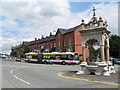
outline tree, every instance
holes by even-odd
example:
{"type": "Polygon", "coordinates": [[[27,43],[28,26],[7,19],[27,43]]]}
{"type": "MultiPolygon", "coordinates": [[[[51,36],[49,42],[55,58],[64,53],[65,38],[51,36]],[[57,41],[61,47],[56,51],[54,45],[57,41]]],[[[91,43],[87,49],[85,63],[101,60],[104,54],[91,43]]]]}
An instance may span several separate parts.
{"type": "Polygon", "coordinates": [[[11,52],[10,55],[16,57],[17,57],[17,52],[11,52]]]}
{"type": "Polygon", "coordinates": [[[109,41],[110,39],[110,56],[116,57],[120,57],[120,37],[116,35],[111,35],[109,41]]]}
{"type": "Polygon", "coordinates": [[[94,49],[93,47],[92,52],[94,56],[94,57],[98,57],[100,54],[100,48],[96,49],[94,49]]]}
{"type": "Polygon", "coordinates": [[[100,54],[100,48],[96,49],[92,48],[92,56],[93,60],[96,60],[100,54]]]}
{"type": "Polygon", "coordinates": [[[24,56],[24,54],[32,51],[28,45],[24,45],[23,48],[24,49],[23,54],[24,56]]]}

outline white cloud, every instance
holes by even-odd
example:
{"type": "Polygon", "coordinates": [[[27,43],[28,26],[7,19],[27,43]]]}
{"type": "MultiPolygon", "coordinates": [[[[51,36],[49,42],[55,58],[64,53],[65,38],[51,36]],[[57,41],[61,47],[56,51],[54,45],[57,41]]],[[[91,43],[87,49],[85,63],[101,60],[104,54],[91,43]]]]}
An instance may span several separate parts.
{"type": "MultiPolygon", "coordinates": [[[[9,33],[3,32],[3,41],[6,39],[10,44],[8,43],[5,44],[9,47],[12,45],[18,45],[20,41],[27,40],[33,40],[35,37],[40,38],[42,34],[43,35],[49,35],[49,33],[54,31],[55,30],[60,27],[65,28],[70,28],[77,25],[81,23],[81,18],[85,19],[85,22],[89,21],[91,17],[92,12],[91,9],[92,7],[85,11],[84,12],[76,13],[71,12],[70,7],[70,5],[68,1],[64,1],[60,2],[22,2],[16,3],[12,2],[2,3],[3,7],[1,7],[0,6],[0,10],[2,8],[3,12],[3,16],[7,17],[6,18],[3,22],[3,25],[12,28],[8,30],[15,30],[19,32],[19,34],[15,35],[15,33],[9,33]],[[13,20],[18,19],[24,20],[24,27],[19,27],[19,23],[13,20]],[[5,39],[4,37],[4,36],[6,37],[5,39]],[[10,39],[7,39],[8,38],[10,39]]],[[[117,4],[112,3],[108,3],[106,4],[103,3],[99,4],[92,5],[94,6],[98,9],[97,10],[96,12],[98,16],[101,16],[108,21],[109,28],[113,34],[117,34],[117,18],[118,20],[117,14],[118,16],[117,9],[117,4]]]]}
{"type": "Polygon", "coordinates": [[[98,7],[97,14],[97,15],[102,16],[104,20],[105,19],[108,23],[108,27],[112,34],[118,34],[118,4],[116,3],[111,3],[109,4],[101,4],[95,5],[97,9],[98,7]]]}
{"type": "MultiPolygon", "coordinates": [[[[2,26],[6,26],[9,27],[8,30],[14,30],[16,27],[17,29],[18,23],[10,19],[11,20],[7,19],[6,20],[2,22],[2,26]]],[[[0,26],[1,26],[1,25],[0,24],[0,26]]]]}
{"type": "Polygon", "coordinates": [[[2,33],[1,37],[2,36],[1,38],[0,36],[0,43],[1,41],[0,48],[0,52],[9,53],[11,49],[12,44],[13,45],[17,45],[18,41],[14,38],[14,36],[9,33],[5,32],[7,33],[2,33]]]}

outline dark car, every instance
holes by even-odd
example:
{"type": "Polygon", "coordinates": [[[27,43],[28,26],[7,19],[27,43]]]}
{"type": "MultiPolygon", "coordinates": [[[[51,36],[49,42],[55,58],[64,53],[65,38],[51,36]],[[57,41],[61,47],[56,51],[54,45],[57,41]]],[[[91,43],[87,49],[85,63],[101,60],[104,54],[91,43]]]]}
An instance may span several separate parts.
{"type": "Polygon", "coordinates": [[[115,64],[120,64],[120,58],[115,58],[114,60],[115,64]]]}
{"type": "Polygon", "coordinates": [[[110,60],[113,61],[115,58],[112,56],[110,56],[110,60]]]}
{"type": "Polygon", "coordinates": [[[21,57],[17,57],[16,60],[17,61],[22,61],[22,58],[21,57]]]}

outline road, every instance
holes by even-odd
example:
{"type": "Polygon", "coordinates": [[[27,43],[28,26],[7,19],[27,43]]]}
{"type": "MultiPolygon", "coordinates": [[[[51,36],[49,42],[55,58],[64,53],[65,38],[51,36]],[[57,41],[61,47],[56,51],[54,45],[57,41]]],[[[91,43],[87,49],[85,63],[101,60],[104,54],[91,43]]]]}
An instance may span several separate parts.
{"type": "Polygon", "coordinates": [[[29,63],[21,62],[17,62],[13,59],[14,60],[2,60],[2,88],[118,88],[118,86],[116,85],[106,84],[102,83],[92,82],[81,80],[77,80],[61,77],[58,74],[58,73],[66,71],[78,71],[80,67],[79,65],[53,65],[47,64],[49,65],[41,64],[29,63]]]}

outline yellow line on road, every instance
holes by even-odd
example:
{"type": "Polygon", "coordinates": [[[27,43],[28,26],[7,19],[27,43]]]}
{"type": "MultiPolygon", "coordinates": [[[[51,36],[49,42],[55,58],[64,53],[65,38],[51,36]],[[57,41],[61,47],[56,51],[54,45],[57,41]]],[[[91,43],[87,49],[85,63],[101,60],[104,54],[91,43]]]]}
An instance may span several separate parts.
{"type": "Polygon", "coordinates": [[[58,76],[71,79],[81,80],[86,81],[99,83],[109,84],[114,85],[120,85],[120,84],[116,83],[107,82],[97,81],[90,80],[88,79],[76,78],[66,76],[62,75],[65,73],[61,72],[57,74],[59,75],[58,76]]]}

